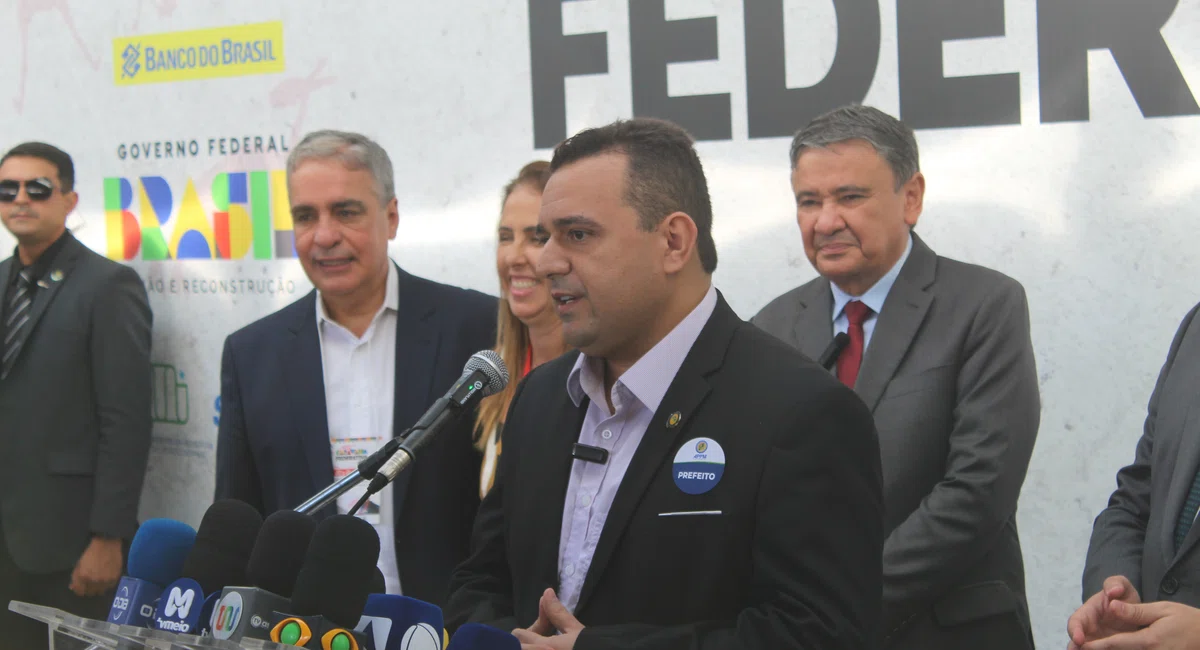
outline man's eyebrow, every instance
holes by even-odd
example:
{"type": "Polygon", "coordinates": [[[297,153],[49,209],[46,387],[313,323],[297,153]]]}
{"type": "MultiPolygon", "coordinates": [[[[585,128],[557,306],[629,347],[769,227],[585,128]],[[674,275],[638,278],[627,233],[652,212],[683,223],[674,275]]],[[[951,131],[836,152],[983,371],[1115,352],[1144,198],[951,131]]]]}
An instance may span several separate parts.
{"type": "Polygon", "coordinates": [[[583,226],[598,227],[599,223],[592,219],[581,215],[572,215],[553,219],[551,224],[557,229],[566,228],[572,226],[583,226]]]}

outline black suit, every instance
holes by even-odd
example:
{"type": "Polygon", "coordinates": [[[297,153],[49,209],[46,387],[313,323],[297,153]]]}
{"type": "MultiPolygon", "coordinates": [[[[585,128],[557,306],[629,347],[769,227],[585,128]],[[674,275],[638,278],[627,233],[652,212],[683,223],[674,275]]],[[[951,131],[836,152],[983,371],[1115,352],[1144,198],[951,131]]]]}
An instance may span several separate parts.
{"type": "MultiPolygon", "coordinates": [[[[8,613],[8,599],[33,600],[90,617],[105,616],[113,595],[82,599],[66,590],[72,571],[94,534],[130,541],[138,528],[137,515],[151,439],[151,314],[144,285],[135,271],[90,250],[68,233],[35,264],[37,286],[30,308],[25,340],[7,377],[0,382],[0,611],[1,638],[15,647],[36,647],[45,643],[45,625],[32,646],[23,645],[25,622],[8,613]]],[[[14,259],[0,263],[0,304],[7,304],[14,259]]]]}
{"type": "MultiPolygon", "coordinates": [[[[869,412],[849,389],[797,352],[737,317],[722,298],[668,389],[616,493],[574,613],[586,627],[576,643],[576,650],[600,648],[752,648],[873,649],[879,637],[883,530],[879,446],[869,412]],[[726,463],[722,480],[710,492],[688,496],[674,484],[671,464],[679,445],[698,437],[709,437],[723,446],[726,463]],[[720,516],[660,516],[660,512],[721,511],[720,516]],[[667,423],[676,411],[683,416],[676,428],[667,423]]],[[[577,409],[566,393],[567,378],[578,353],[542,365],[523,380],[508,415],[497,483],[484,501],[475,524],[471,557],[456,571],[445,616],[450,630],[472,620],[507,629],[530,626],[538,616],[538,600],[544,589],[558,586],[558,551],[565,495],[572,464],[571,452],[587,410],[587,402],[577,409]]]]}
{"type": "MultiPolygon", "coordinates": [[[[228,336],[222,363],[222,405],[218,435],[216,497],[242,499],[266,513],[295,507],[334,481],[314,291],[292,304],[228,336]]],[[[478,506],[479,455],[472,445],[472,418],[466,417],[422,448],[418,460],[394,482],[395,539],[401,586],[405,595],[439,605],[445,602],[451,571],[466,555],[472,519],[478,506]]],[[[399,270],[393,429],[397,434],[410,426],[458,379],[469,356],[494,344],[496,299],[481,293],[435,283],[399,270]]],[[[326,517],[335,510],[331,504],[315,514],[326,517]]]]}

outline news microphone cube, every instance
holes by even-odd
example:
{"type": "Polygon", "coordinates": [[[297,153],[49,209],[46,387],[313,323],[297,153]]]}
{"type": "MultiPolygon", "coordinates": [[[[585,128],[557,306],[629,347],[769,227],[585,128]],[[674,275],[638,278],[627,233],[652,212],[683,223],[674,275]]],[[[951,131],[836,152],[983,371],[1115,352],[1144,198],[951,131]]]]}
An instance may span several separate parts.
{"type": "Polygon", "coordinates": [[[517,638],[510,633],[493,627],[477,623],[467,623],[460,627],[450,640],[446,650],[520,650],[521,644],[517,638]]]}
{"type": "Polygon", "coordinates": [[[443,614],[440,608],[430,603],[399,595],[370,594],[359,623],[355,630],[363,634],[368,644],[367,650],[440,650],[443,644],[444,632],[443,614]]]}
{"type": "Polygon", "coordinates": [[[110,623],[140,627],[147,627],[151,625],[154,619],[155,605],[162,593],[162,589],[157,585],[146,580],[125,576],[120,580],[107,620],[110,623]]]}
{"type": "Polygon", "coordinates": [[[367,650],[367,641],[361,634],[336,624],[322,616],[297,616],[279,612],[274,612],[271,623],[270,640],[276,643],[320,650],[367,650]]]}
{"type": "Polygon", "coordinates": [[[213,609],[209,625],[210,634],[216,639],[239,641],[245,638],[264,640],[270,640],[271,623],[270,619],[274,612],[289,610],[290,601],[266,590],[250,587],[225,587],[213,609]]]}
{"type": "Polygon", "coordinates": [[[188,578],[182,578],[173,582],[164,589],[154,614],[153,629],[182,634],[198,635],[201,629],[202,611],[205,607],[205,596],[198,582],[188,578]]]}

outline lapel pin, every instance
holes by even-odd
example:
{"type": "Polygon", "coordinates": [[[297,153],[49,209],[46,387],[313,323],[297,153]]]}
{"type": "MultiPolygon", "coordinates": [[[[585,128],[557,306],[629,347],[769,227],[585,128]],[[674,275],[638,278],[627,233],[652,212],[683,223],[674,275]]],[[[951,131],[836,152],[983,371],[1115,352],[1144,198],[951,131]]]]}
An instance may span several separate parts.
{"type": "Polygon", "coordinates": [[[39,280],[38,279],[37,284],[40,288],[48,288],[49,284],[44,280],[39,280]]]}
{"type": "Polygon", "coordinates": [[[51,273],[50,278],[52,282],[60,282],[63,278],[63,273],[60,269],[56,269],[51,273]]]}
{"type": "Polygon", "coordinates": [[[667,428],[676,428],[680,424],[682,417],[680,412],[676,411],[670,415],[667,421],[667,428]]]}

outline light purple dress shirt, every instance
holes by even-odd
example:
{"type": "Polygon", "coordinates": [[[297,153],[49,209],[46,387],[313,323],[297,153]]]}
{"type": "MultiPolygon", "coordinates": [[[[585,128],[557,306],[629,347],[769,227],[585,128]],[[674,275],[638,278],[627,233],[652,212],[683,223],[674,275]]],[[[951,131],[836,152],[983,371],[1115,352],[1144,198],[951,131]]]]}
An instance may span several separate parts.
{"type": "Polygon", "coordinates": [[[579,443],[608,450],[610,456],[604,465],[576,459],[573,463],[564,505],[558,564],[560,586],[557,595],[568,610],[574,612],[600,536],[617,491],[645,432],[674,378],[715,308],[717,301],[716,289],[710,285],[708,292],[694,310],[615,382],[612,391],[613,413],[609,412],[604,390],[604,360],[580,356],[568,377],[567,388],[570,398],[578,407],[586,396],[590,401],[578,439],[579,443]]]}

